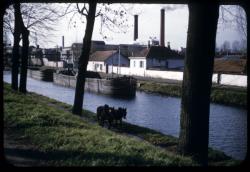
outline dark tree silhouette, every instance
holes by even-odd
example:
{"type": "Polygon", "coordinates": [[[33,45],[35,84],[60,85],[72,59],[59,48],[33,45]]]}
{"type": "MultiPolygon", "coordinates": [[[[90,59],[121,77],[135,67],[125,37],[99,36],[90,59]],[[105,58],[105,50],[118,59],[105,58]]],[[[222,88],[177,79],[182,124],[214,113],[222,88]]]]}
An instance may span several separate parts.
{"type": "Polygon", "coordinates": [[[86,75],[86,71],[89,58],[89,56],[91,45],[91,40],[94,26],[96,9],[97,3],[96,1],[92,1],[88,3],[89,5],[88,13],[87,18],[87,22],[84,39],[83,38],[83,43],[82,52],[79,60],[78,69],[77,81],[76,83],[75,96],[73,108],[73,111],[71,111],[75,114],[81,115],[82,111],[83,100],[84,94],[85,81],[86,75]]]}
{"type": "MultiPolygon", "coordinates": [[[[249,59],[250,45],[250,7],[249,3],[247,3],[243,5],[243,7],[246,13],[247,25],[247,56],[246,60],[247,60],[246,70],[247,76],[250,76],[249,75],[249,61],[248,57],[249,59]]],[[[250,139],[248,136],[247,138],[247,146],[249,149],[250,145],[250,139]]],[[[247,90],[250,90],[249,89],[249,77],[248,77],[247,78],[248,82],[247,86],[247,90]]],[[[250,119],[248,116],[247,120],[248,126],[250,123],[250,119]]],[[[248,160],[249,160],[249,154],[248,152],[245,159],[248,160]]],[[[248,99],[248,103],[249,101],[249,92],[247,91],[248,97],[247,95],[248,99]]]]}
{"type": "Polygon", "coordinates": [[[200,3],[189,4],[189,20],[187,40],[187,48],[185,60],[185,65],[182,89],[181,114],[179,144],[178,148],[181,154],[192,155],[194,159],[203,165],[207,165],[208,147],[209,121],[210,92],[212,81],[213,66],[215,51],[215,43],[217,24],[219,13],[219,5],[214,2],[200,3]]]}
{"type": "MultiPolygon", "coordinates": [[[[14,3],[14,9],[10,7],[7,11],[7,13],[4,17],[4,26],[5,32],[10,32],[14,34],[13,58],[12,59],[12,88],[17,90],[18,86],[18,74],[20,64],[19,43],[21,39],[20,36],[22,35],[23,44],[22,51],[21,63],[20,80],[19,91],[25,93],[26,91],[27,75],[27,71],[29,52],[29,34],[33,39],[37,39],[37,35],[41,40],[46,38],[48,42],[47,36],[48,38],[48,31],[53,31],[53,24],[55,24],[57,20],[67,14],[67,10],[61,9],[60,10],[56,8],[51,4],[26,4],[14,3]],[[32,34],[30,35],[28,28],[30,29],[32,34]],[[15,25],[13,30],[13,21],[15,25]]],[[[42,56],[41,61],[43,64],[42,56]]]]}
{"type": "MultiPolygon", "coordinates": [[[[109,6],[108,4],[101,4],[97,11],[97,5],[96,1],[92,1],[88,3],[88,9],[86,3],[84,3],[82,8],[80,8],[78,4],[76,5],[77,9],[76,11],[73,10],[74,13],[73,16],[77,13],[76,12],[81,14],[81,16],[85,16],[87,22],[85,34],[83,42],[82,52],[80,58],[78,62],[78,73],[75,92],[75,96],[73,108],[72,112],[75,114],[81,115],[84,95],[85,80],[86,76],[87,65],[89,60],[89,56],[91,47],[91,39],[94,26],[95,18],[96,17],[100,16],[101,18],[101,22],[102,26],[101,29],[105,26],[108,29],[114,32],[117,29],[125,33],[124,28],[129,27],[124,22],[128,20],[123,16],[127,15],[123,7],[119,10],[112,10],[109,6]]],[[[102,31],[102,29],[101,31],[103,36],[105,37],[102,31]]]]}
{"type": "MultiPolygon", "coordinates": [[[[0,42],[0,74],[0,96],[0,101],[3,108],[3,63],[3,49],[4,51],[3,44],[3,36],[0,38],[2,38],[0,42]]],[[[3,17],[6,11],[6,10],[12,1],[8,0],[2,0],[0,3],[1,8],[0,12],[1,14],[0,19],[1,25],[3,22],[3,17]]],[[[2,107],[0,113],[1,114],[0,123],[3,124],[4,123],[3,116],[4,112],[2,107]]],[[[0,156],[0,160],[1,162],[5,162],[5,160],[6,160],[4,156],[0,156]]],[[[1,132],[0,133],[0,139],[4,141],[3,132],[1,132]]],[[[4,155],[4,149],[0,149],[0,154],[3,155],[4,155]]],[[[0,145],[1,148],[5,147],[4,146],[3,142],[1,142],[0,145]]],[[[5,125],[1,125],[0,129],[2,131],[4,130],[3,126],[5,125]]],[[[3,29],[1,29],[0,34],[3,35],[3,29]]]]}
{"type": "Polygon", "coordinates": [[[22,37],[23,45],[22,49],[21,64],[21,69],[20,80],[19,91],[23,93],[26,93],[27,89],[26,91],[27,79],[27,68],[28,64],[29,48],[29,31],[24,25],[22,21],[20,21],[22,24],[22,37]]]}
{"type": "Polygon", "coordinates": [[[14,32],[14,43],[13,48],[12,65],[12,80],[11,85],[12,89],[17,90],[18,90],[18,77],[20,62],[19,63],[20,56],[19,51],[20,47],[19,44],[21,37],[20,39],[21,31],[21,25],[20,21],[22,20],[21,17],[20,3],[15,3],[14,6],[15,21],[14,32]]]}
{"type": "Polygon", "coordinates": [[[23,20],[20,7],[20,3],[16,3],[14,4],[15,14],[15,21],[14,40],[13,52],[12,63],[12,87],[15,91],[16,90],[18,89],[18,77],[20,62],[20,48],[19,43],[21,39],[21,34],[22,36],[23,44],[22,48],[21,67],[21,71],[20,80],[19,91],[25,93],[26,93],[27,73],[28,58],[29,44],[29,33],[28,29],[24,26],[23,20]]]}

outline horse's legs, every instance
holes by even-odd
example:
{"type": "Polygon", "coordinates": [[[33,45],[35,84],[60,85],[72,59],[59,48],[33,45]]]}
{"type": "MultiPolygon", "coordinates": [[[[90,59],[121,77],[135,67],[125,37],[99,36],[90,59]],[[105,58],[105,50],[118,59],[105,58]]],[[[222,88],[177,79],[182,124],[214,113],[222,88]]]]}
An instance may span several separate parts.
{"type": "Polygon", "coordinates": [[[113,121],[113,120],[114,119],[109,119],[109,130],[112,125],[113,121]]]}
{"type": "Polygon", "coordinates": [[[111,121],[109,119],[108,124],[108,129],[110,129],[111,125],[111,121]]]}
{"type": "Polygon", "coordinates": [[[100,124],[103,128],[104,124],[104,120],[102,116],[100,120],[100,124]]]}

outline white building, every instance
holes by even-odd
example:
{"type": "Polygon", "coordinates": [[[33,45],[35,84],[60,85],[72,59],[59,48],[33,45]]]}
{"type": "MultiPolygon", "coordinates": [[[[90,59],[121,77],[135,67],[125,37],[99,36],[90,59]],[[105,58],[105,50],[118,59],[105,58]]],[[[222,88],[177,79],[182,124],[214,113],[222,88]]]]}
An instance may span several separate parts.
{"type": "Polygon", "coordinates": [[[148,69],[165,70],[170,70],[168,69],[175,70],[183,70],[184,66],[184,57],[180,54],[178,52],[174,51],[167,47],[155,46],[151,46],[150,48],[146,48],[139,52],[134,53],[130,58],[129,56],[130,62],[130,66],[131,70],[136,70],[140,71],[148,69]]]}
{"type": "Polygon", "coordinates": [[[119,51],[115,50],[111,50],[107,51],[97,51],[92,54],[91,55],[88,63],[87,70],[92,71],[100,72],[111,73],[113,72],[113,66],[128,67],[129,65],[129,61],[126,57],[119,53],[119,51]]]}

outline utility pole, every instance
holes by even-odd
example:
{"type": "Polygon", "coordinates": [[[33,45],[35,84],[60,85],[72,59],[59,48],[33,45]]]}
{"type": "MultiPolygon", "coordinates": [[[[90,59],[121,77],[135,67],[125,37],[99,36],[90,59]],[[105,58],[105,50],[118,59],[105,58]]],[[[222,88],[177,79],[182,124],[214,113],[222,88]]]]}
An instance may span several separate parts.
{"type": "MultiPolygon", "coordinates": [[[[118,74],[119,62],[119,53],[118,53],[118,57],[117,70],[117,76],[118,74]]],[[[118,51],[119,51],[119,45],[118,47],[118,51]]],[[[116,60],[116,62],[117,62],[117,61],[116,60]]]]}
{"type": "Polygon", "coordinates": [[[75,29],[75,41],[77,44],[77,29],[76,20],[74,23],[74,26],[73,26],[75,29]]]}
{"type": "Polygon", "coordinates": [[[119,75],[120,73],[120,44],[119,47],[119,57],[118,61],[119,67],[119,75]]]}
{"type": "Polygon", "coordinates": [[[38,32],[35,32],[35,43],[36,47],[38,47],[37,44],[38,46],[37,33],[38,32]]]}
{"type": "Polygon", "coordinates": [[[112,75],[112,79],[113,77],[113,50],[112,53],[112,74],[111,72],[112,75]]]}
{"type": "MultiPolygon", "coordinates": [[[[58,44],[56,47],[56,58],[58,58],[58,44]]],[[[58,59],[54,59],[56,60],[56,68],[58,71],[58,59]]]]}

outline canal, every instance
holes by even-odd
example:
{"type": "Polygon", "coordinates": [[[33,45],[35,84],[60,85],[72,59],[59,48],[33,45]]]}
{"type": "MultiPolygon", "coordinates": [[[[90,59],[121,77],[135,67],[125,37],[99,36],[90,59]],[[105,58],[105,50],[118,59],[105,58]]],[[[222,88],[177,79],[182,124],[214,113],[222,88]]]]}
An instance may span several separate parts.
{"type": "MultiPolygon", "coordinates": [[[[176,98],[164,96],[137,91],[135,98],[131,99],[114,98],[109,96],[86,92],[84,96],[84,103],[83,108],[96,113],[96,107],[106,104],[116,107],[126,107],[128,112],[126,121],[137,125],[150,128],[161,132],[170,135],[177,137],[179,136],[180,118],[180,98],[176,98]]],[[[209,146],[215,149],[223,151],[228,155],[240,160],[244,159],[246,155],[247,145],[247,110],[245,109],[221,105],[211,103],[210,108],[210,112],[209,146]]],[[[34,92],[72,105],[74,100],[74,89],[56,85],[50,82],[46,82],[32,79],[28,77],[27,86],[28,91],[34,92]]],[[[11,74],[8,72],[4,72],[4,81],[10,83],[11,79],[11,74]]]]}

